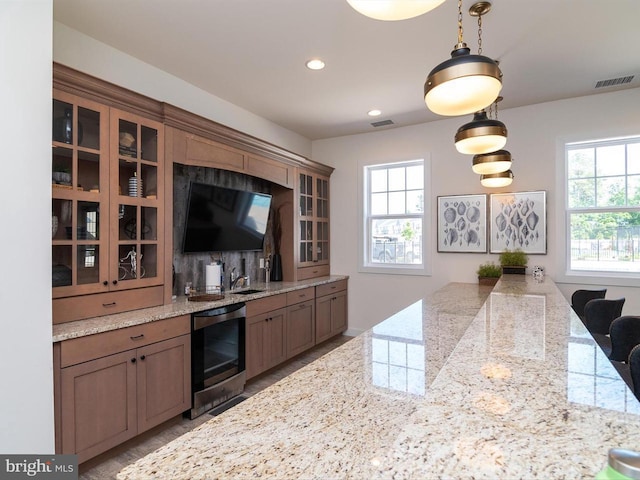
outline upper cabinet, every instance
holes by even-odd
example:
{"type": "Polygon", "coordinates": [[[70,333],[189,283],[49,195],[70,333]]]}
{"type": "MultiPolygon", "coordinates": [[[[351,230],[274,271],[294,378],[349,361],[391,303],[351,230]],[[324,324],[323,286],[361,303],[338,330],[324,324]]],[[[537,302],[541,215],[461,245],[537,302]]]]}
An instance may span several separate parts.
{"type": "Polygon", "coordinates": [[[54,89],[52,128],[52,272],[54,324],[77,319],[162,304],[164,206],[162,202],[164,167],[163,124],[54,89]],[[135,295],[117,295],[120,291],[152,287],[135,295]]]}
{"type": "Polygon", "coordinates": [[[297,187],[298,203],[297,256],[298,260],[297,279],[301,280],[329,274],[329,178],[325,176],[306,170],[299,170],[297,187]]]}

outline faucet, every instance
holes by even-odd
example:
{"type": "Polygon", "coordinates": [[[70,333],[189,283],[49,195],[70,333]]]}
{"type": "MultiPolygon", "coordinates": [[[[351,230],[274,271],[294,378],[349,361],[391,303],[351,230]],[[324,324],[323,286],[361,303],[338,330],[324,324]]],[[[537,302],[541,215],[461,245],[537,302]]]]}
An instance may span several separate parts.
{"type": "Polygon", "coordinates": [[[249,277],[246,275],[238,275],[237,277],[233,278],[232,282],[231,283],[230,290],[234,290],[238,288],[240,288],[248,286],[249,277]]]}

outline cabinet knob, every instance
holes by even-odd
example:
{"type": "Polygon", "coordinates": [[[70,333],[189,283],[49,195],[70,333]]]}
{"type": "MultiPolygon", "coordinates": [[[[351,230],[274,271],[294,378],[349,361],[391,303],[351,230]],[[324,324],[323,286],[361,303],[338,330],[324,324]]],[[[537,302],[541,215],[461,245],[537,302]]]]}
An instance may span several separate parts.
{"type": "Polygon", "coordinates": [[[136,363],[136,358],[135,357],[131,359],[131,363],[136,363]]]}
{"type": "Polygon", "coordinates": [[[140,357],[140,360],[144,361],[146,357],[147,356],[143,355],[140,357]]]}
{"type": "Polygon", "coordinates": [[[103,281],[103,285],[106,286],[108,285],[108,281],[104,280],[106,281],[103,281]]]}
{"type": "Polygon", "coordinates": [[[117,285],[118,281],[119,280],[114,280],[112,281],[113,285],[117,285]]]}

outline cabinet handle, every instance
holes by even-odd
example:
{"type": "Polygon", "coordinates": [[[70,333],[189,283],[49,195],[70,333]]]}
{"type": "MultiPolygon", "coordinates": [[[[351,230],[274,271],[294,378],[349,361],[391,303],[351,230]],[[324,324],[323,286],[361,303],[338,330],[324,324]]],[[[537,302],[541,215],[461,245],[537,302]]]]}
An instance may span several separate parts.
{"type": "Polygon", "coordinates": [[[144,361],[146,357],[147,356],[143,355],[140,357],[140,360],[144,361]]]}
{"type": "Polygon", "coordinates": [[[136,363],[136,358],[135,357],[131,359],[131,363],[136,363]]]}
{"type": "Polygon", "coordinates": [[[104,280],[106,281],[103,281],[103,285],[106,286],[108,285],[108,281],[104,280]]]}
{"type": "Polygon", "coordinates": [[[305,294],[300,294],[299,297],[301,298],[303,298],[307,295],[305,294]]]}
{"type": "Polygon", "coordinates": [[[301,309],[306,308],[307,306],[307,305],[303,303],[304,304],[300,304],[299,307],[301,309]]]}
{"type": "Polygon", "coordinates": [[[103,307],[108,308],[108,307],[112,307],[116,306],[116,302],[113,302],[109,303],[103,303],[103,307]]]}
{"type": "Polygon", "coordinates": [[[118,281],[119,280],[114,280],[112,281],[113,285],[117,285],[118,281]]]}
{"type": "Polygon", "coordinates": [[[140,335],[132,336],[130,338],[131,340],[135,340],[140,339],[144,337],[144,334],[138,334],[140,335]]]}

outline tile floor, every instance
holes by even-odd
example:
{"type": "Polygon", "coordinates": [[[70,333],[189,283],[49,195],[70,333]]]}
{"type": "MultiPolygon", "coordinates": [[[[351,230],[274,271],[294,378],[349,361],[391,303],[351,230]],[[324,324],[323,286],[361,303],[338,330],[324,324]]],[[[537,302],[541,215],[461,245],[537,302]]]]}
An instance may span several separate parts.
{"type": "MultiPolygon", "coordinates": [[[[79,469],[79,480],[98,480],[115,479],[118,472],[125,466],[148,454],[167,443],[205,422],[212,417],[208,414],[204,414],[193,420],[178,417],[163,424],[101,455],[82,464],[79,469]]],[[[298,356],[282,365],[256,378],[249,381],[245,387],[244,395],[248,397],[260,391],[348,341],[353,337],[338,336],[323,343],[298,356]]]]}

